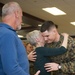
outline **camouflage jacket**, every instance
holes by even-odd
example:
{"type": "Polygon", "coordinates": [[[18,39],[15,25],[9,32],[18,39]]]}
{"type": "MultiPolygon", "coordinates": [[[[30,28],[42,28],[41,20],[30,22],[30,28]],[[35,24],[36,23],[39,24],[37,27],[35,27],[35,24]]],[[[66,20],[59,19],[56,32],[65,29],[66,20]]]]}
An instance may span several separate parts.
{"type": "MultiPolygon", "coordinates": [[[[69,36],[68,39],[68,43],[67,52],[61,55],[59,55],[55,57],[53,57],[49,58],[53,60],[52,61],[61,65],[62,66],[61,70],[56,71],[51,74],[54,75],[75,75],[75,41],[73,40],[74,39],[69,36]]],[[[64,38],[61,34],[60,36],[60,40],[58,42],[45,45],[48,47],[53,48],[55,48],[60,47],[63,41],[64,38]]]]}

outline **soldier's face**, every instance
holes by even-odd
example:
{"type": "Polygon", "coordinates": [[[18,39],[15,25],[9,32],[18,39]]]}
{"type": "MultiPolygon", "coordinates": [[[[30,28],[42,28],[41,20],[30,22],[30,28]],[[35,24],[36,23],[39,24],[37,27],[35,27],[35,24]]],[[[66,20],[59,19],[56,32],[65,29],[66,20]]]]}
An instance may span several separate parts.
{"type": "Polygon", "coordinates": [[[55,36],[56,38],[55,33],[53,30],[49,31],[46,30],[45,32],[42,32],[42,36],[43,36],[46,43],[51,43],[55,41],[55,36]]]}

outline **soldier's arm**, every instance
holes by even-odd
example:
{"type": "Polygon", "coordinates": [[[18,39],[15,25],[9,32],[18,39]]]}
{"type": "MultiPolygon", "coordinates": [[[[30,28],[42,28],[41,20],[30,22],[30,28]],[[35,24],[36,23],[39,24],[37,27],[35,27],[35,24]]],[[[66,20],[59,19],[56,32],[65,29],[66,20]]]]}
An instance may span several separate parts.
{"type": "Polygon", "coordinates": [[[75,40],[72,39],[74,38],[69,37],[68,44],[68,49],[67,53],[68,57],[68,61],[66,58],[66,62],[62,63],[60,63],[61,67],[61,70],[65,73],[75,73],[75,40]]]}
{"type": "MultiPolygon", "coordinates": [[[[64,63],[62,59],[62,63],[57,63],[53,62],[49,63],[46,63],[44,67],[46,68],[47,72],[59,70],[59,69],[63,71],[65,73],[71,73],[69,74],[75,73],[75,42],[70,36],[69,38],[68,45],[69,43],[68,47],[67,54],[66,52],[67,58],[63,60],[65,60],[65,61],[64,63]]],[[[60,60],[59,59],[59,61],[60,61],[60,60]]]]}

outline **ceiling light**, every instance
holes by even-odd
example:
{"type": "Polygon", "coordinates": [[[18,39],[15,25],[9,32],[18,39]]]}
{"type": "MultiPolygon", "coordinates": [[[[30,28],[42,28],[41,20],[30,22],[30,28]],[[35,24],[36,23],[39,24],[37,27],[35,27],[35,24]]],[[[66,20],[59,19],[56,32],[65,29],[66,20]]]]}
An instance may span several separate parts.
{"type": "Polygon", "coordinates": [[[43,25],[40,24],[37,26],[41,27],[43,25]]]}
{"type": "Polygon", "coordinates": [[[25,36],[19,35],[18,36],[19,38],[23,38],[25,36]]]}
{"type": "Polygon", "coordinates": [[[71,22],[69,23],[75,26],[75,22],[71,22]]]}
{"type": "Polygon", "coordinates": [[[52,8],[47,7],[49,8],[43,8],[41,9],[51,14],[56,16],[57,15],[66,15],[66,13],[59,9],[55,7],[50,7],[52,8]]]}

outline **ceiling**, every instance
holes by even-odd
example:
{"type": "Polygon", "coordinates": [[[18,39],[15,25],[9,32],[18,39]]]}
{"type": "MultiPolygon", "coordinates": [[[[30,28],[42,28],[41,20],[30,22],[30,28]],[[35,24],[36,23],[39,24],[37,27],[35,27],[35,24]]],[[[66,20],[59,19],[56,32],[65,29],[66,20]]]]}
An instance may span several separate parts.
{"type": "MultiPolygon", "coordinates": [[[[75,21],[75,0],[12,0],[18,2],[22,8],[23,9],[23,13],[24,12],[38,18],[42,20],[44,20],[42,22],[45,20],[50,20],[54,22],[54,23],[58,25],[58,31],[61,32],[65,32],[71,35],[75,35],[75,26],[74,26],[69,23],[75,21]],[[56,7],[67,13],[67,15],[59,16],[54,16],[42,10],[42,8],[46,8],[44,7],[56,7]]],[[[11,0],[0,0],[0,2],[4,4],[10,1],[13,1],[11,0]]],[[[25,30],[21,30],[20,32],[19,30],[19,34],[25,35],[26,33],[26,31],[25,30]]],[[[25,26],[31,26],[33,25],[35,30],[35,26],[37,26],[38,24],[37,25],[34,23],[31,25],[30,23],[29,25],[25,24],[25,26]]],[[[28,21],[29,23],[31,22],[29,21],[28,21]]],[[[41,23],[40,21],[39,24],[41,23]]],[[[27,30],[29,30],[28,28],[27,30]]],[[[25,23],[25,20],[24,21],[25,23]]]]}

